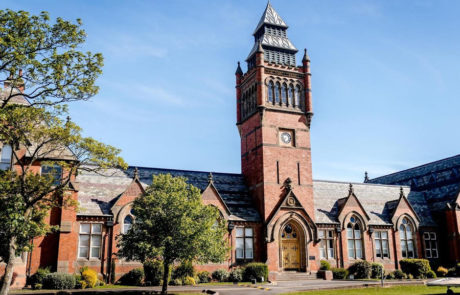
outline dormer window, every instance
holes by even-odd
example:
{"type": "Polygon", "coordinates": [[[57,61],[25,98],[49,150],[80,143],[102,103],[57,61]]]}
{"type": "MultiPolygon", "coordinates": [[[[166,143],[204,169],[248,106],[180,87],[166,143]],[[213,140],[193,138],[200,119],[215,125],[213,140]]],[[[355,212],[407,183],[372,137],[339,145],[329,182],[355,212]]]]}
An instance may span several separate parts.
{"type": "Polygon", "coordinates": [[[0,166],[0,170],[6,170],[10,169],[11,165],[12,155],[12,147],[9,145],[3,145],[3,147],[1,150],[0,166]]]}

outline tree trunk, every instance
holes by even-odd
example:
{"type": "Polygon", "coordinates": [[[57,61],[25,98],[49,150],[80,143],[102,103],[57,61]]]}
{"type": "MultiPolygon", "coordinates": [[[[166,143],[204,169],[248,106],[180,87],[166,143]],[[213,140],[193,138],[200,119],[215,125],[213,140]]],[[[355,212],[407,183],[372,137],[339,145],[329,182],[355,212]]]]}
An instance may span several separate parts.
{"type": "Polygon", "coordinates": [[[13,275],[14,265],[14,261],[16,257],[15,252],[15,245],[16,239],[14,236],[10,241],[9,245],[8,262],[7,262],[3,281],[2,282],[2,286],[0,291],[0,295],[8,295],[9,290],[13,275]]]}
{"type": "MultiPolygon", "coordinates": [[[[164,261],[163,264],[164,270],[163,279],[163,283],[162,290],[161,294],[167,294],[167,289],[169,281],[170,271],[170,264],[164,261]]],[[[0,295],[2,295],[1,293],[0,295]]]]}

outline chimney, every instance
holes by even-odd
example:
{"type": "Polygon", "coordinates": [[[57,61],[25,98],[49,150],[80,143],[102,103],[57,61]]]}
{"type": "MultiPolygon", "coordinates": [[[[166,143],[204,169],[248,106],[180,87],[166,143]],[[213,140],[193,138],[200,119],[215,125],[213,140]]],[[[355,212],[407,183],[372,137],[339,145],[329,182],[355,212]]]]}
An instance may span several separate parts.
{"type": "Polygon", "coordinates": [[[13,77],[13,73],[10,73],[10,75],[4,82],[4,88],[8,88],[12,87],[16,88],[22,93],[24,92],[25,88],[25,84],[23,78],[22,80],[23,72],[21,68],[18,72],[18,77],[16,78],[13,77]]]}

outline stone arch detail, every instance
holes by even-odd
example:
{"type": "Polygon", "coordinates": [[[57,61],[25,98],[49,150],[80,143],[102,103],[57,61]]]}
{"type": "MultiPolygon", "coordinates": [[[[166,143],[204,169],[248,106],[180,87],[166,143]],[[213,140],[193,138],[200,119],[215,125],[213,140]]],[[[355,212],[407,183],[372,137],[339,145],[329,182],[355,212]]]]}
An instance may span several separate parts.
{"type": "Polygon", "coordinates": [[[406,213],[404,213],[397,217],[393,222],[394,229],[395,231],[399,231],[399,226],[400,226],[403,219],[406,218],[410,221],[414,228],[414,234],[419,231],[418,230],[419,224],[415,218],[414,218],[410,215],[406,213]]]}
{"type": "Polygon", "coordinates": [[[309,228],[308,224],[303,221],[298,214],[289,214],[289,213],[282,216],[285,217],[278,225],[274,227],[275,232],[277,232],[277,236],[279,253],[279,266],[282,270],[284,267],[284,260],[283,255],[287,254],[283,252],[283,240],[281,236],[283,231],[285,227],[289,224],[293,225],[298,231],[299,235],[298,239],[299,251],[299,262],[300,264],[298,270],[306,270],[308,261],[308,253],[307,248],[308,244],[311,240],[311,229],[309,234],[309,228]]]}
{"type": "Polygon", "coordinates": [[[359,213],[355,211],[351,211],[345,215],[342,220],[339,220],[340,223],[343,231],[345,229],[349,219],[353,216],[356,216],[359,220],[360,222],[363,226],[363,232],[367,231],[368,229],[368,223],[366,219],[362,217],[363,216],[359,213]]]}
{"type": "MultiPolygon", "coordinates": [[[[124,220],[124,218],[128,215],[130,215],[130,211],[132,207],[133,202],[128,202],[130,203],[125,204],[119,211],[115,219],[115,222],[119,224],[122,224],[124,220]]],[[[135,218],[135,216],[132,217],[135,218]]]]}
{"type": "Polygon", "coordinates": [[[268,226],[267,230],[268,234],[267,238],[269,243],[279,239],[279,235],[280,231],[283,227],[288,221],[292,220],[296,221],[300,225],[305,237],[306,243],[307,244],[313,241],[314,233],[310,224],[305,218],[305,217],[296,212],[288,212],[283,215],[279,217],[273,225],[274,226],[268,226]]]}

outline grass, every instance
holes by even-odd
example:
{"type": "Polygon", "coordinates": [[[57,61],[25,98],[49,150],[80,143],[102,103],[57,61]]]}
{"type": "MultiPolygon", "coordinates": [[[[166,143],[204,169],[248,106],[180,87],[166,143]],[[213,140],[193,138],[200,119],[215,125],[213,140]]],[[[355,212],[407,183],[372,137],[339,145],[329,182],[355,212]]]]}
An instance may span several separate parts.
{"type": "MultiPolygon", "coordinates": [[[[383,287],[385,288],[377,287],[372,287],[356,289],[325,290],[315,291],[309,291],[297,292],[283,293],[286,295],[335,295],[339,293],[342,295],[396,295],[437,295],[446,294],[447,287],[431,287],[423,286],[417,285],[419,286],[403,286],[383,287]]],[[[455,287],[452,291],[456,291],[455,287]]]]}

